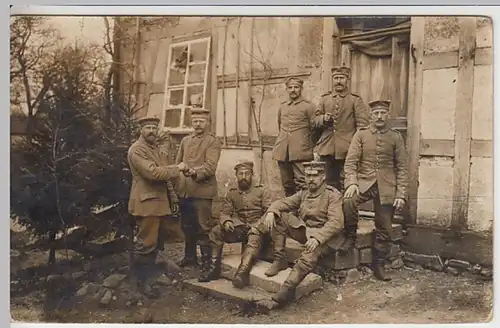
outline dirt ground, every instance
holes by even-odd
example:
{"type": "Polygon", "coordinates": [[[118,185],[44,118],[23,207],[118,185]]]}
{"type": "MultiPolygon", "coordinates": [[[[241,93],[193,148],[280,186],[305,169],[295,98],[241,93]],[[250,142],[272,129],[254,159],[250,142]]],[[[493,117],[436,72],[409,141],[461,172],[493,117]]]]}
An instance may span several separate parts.
{"type": "MultiPolygon", "coordinates": [[[[69,286],[60,294],[53,294],[51,302],[52,306],[48,306],[46,289],[40,287],[40,277],[52,273],[43,263],[47,260],[47,253],[33,252],[11,260],[11,316],[14,321],[35,322],[53,321],[71,323],[126,323],[137,322],[138,316],[146,311],[152,315],[152,322],[157,323],[279,324],[386,323],[473,323],[486,322],[491,309],[492,295],[492,282],[479,280],[464,276],[454,277],[449,274],[405,268],[393,272],[395,277],[393,281],[384,283],[376,281],[372,278],[339,286],[326,282],[323,289],[310,295],[283,309],[275,310],[268,314],[249,314],[243,312],[230,302],[209,298],[182,288],[182,284],[162,288],[160,298],[140,307],[134,306],[127,306],[119,302],[113,302],[106,308],[95,307],[90,308],[82,304],[68,304],[64,301],[69,294],[73,294],[80,286],[69,286]]],[[[58,273],[74,272],[88,266],[74,254],[70,254],[73,259],[67,263],[64,252],[58,252],[58,273]]],[[[102,278],[111,266],[126,266],[126,256],[117,255],[101,261],[93,261],[99,265],[96,276],[102,278]]],[[[165,255],[179,261],[182,248],[181,244],[172,244],[165,255]]],[[[197,273],[193,271],[183,272],[183,277],[195,277],[197,273]]]]}

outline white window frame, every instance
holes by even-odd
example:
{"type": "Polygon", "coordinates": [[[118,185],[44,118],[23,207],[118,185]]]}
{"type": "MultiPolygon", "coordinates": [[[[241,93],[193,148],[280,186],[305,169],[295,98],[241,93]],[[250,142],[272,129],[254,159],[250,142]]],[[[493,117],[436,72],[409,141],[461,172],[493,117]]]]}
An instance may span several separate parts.
{"type": "Polygon", "coordinates": [[[185,117],[185,110],[191,106],[183,105],[188,103],[187,94],[188,87],[203,85],[203,108],[206,108],[206,99],[207,93],[208,75],[210,64],[211,37],[202,37],[186,41],[171,43],[169,46],[169,51],[167,65],[167,69],[164,93],[164,100],[161,117],[161,128],[171,133],[188,133],[193,131],[192,127],[184,126],[183,125],[185,117]],[[172,64],[172,60],[173,48],[188,46],[188,66],[184,78],[184,85],[169,86],[170,73],[172,64]],[[199,61],[189,62],[191,51],[191,44],[206,42],[207,44],[205,61],[199,61]],[[189,75],[189,66],[202,64],[205,63],[205,71],[204,82],[188,83],[189,75]],[[166,112],[171,109],[181,109],[180,122],[180,126],[176,127],[165,127],[166,112]],[[170,106],[170,90],[183,90],[183,101],[181,105],[177,106],[170,106]]]}

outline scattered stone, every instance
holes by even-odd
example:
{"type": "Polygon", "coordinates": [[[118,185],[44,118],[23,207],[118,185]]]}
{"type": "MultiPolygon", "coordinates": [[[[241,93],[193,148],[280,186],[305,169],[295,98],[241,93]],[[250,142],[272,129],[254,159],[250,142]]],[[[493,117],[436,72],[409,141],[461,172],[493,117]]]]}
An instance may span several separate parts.
{"type": "Polygon", "coordinates": [[[358,270],[357,268],[354,268],[349,270],[348,269],[345,281],[345,283],[350,283],[355,282],[361,279],[361,274],[358,270]]]}
{"type": "Polygon", "coordinates": [[[336,270],[349,269],[357,267],[360,263],[359,254],[359,252],[357,248],[352,248],[345,254],[341,254],[340,252],[336,252],[335,254],[335,258],[334,269],[336,270]]]}
{"type": "Polygon", "coordinates": [[[72,273],[72,278],[75,280],[79,279],[85,276],[86,274],[87,273],[83,271],[80,271],[72,273]]]}
{"type": "Polygon", "coordinates": [[[144,304],[141,302],[137,302],[137,306],[141,306],[144,304]]]}
{"type": "Polygon", "coordinates": [[[93,294],[97,292],[98,288],[98,286],[91,282],[89,283],[87,283],[78,290],[76,294],[78,296],[84,296],[89,294],[93,294]]]}
{"type": "Polygon", "coordinates": [[[419,271],[422,267],[420,265],[410,261],[404,261],[404,263],[405,267],[413,270],[419,271]]]}
{"type": "Polygon", "coordinates": [[[360,272],[364,274],[368,274],[370,275],[372,274],[372,270],[367,266],[360,266],[359,268],[360,272]]]}
{"type": "Polygon", "coordinates": [[[421,265],[422,267],[436,271],[443,271],[445,266],[440,257],[441,256],[434,255],[414,254],[416,253],[405,252],[403,259],[406,265],[407,262],[412,262],[421,265]]]}
{"type": "Polygon", "coordinates": [[[482,267],[478,264],[474,265],[471,269],[471,272],[474,274],[480,274],[482,267]]]}
{"type": "Polygon", "coordinates": [[[447,261],[447,266],[453,267],[460,270],[470,270],[471,265],[469,262],[465,261],[458,260],[454,259],[451,259],[447,261]]]}
{"type": "Polygon", "coordinates": [[[157,284],[163,286],[171,286],[172,284],[172,280],[167,276],[163,274],[156,280],[156,282],[157,284]]]}
{"type": "Polygon", "coordinates": [[[114,295],[112,298],[113,301],[116,301],[117,299],[116,295],[115,297],[114,295]]]}
{"type": "Polygon", "coordinates": [[[46,280],[48,283],[63,279],[64,278],[60,275],[56,274],[53,274],[46,277],[48,278],[46,280]]]}
{"type": "Polygon", "coordinates": [[[99,301],[103,298],[107,291],[107,289],[101,289],[103,290],[98,290],[92,297],[92,301],[99,301]]]}
{"type": "Polygon", "coordinates": [[[127,301],[126,304],[127,308],[128,307],[132,305],[132,302],[131,301],[127,301]]]}
{"type": "Polygon", "coordinates": [[[115,288],[119,286],[122,281],[126,278],[126,275],[124,274],[120,274],[116,273],[111,275],[104,280],[102,285],[105,287],[110,288],[115,288]]]}
{"type": "Polygon", "coordinates": [[[43,282],[42,283],[46,281],[46,277],[40,277],[39,280],[39,282],[43,282]]]}
{"type": "Polygon", "coordinates": [[[101,298],[100,303],[100,304],[107,305],[110,303],[113,297],[112,292],[110,290],[106,290],[106,291],[103,297],[101,298]]]}
{"type": "Polygon", "coordinates": [[[482,268],[480,272],[480,275],[485,278],[493,278],[493,270],[489,268],[482,268]]]}
{"type": "Polygon", "coordinates": [[[449,267],[446,267],[444,271],[449,274],[454,275],[452,276],[457,276],[461,273],[455,268],[451,267],[447,266],[449,267]]]}
{"type": "Polygon", "coordinates": [[[338,294],[336,298],[337,301],[342,301],[343,298],[341,294],[338,294]]]}
{"type": "Polygon", "coordinates": [[[392,262],[390,266],[391,268],[395,269],[399,269],[403,267],[405,265],[402,259],[402,258],[399,257],[392,261],[392,262]]]}
{"type": "Polygon", "coordinates": [[[257,308],[258,308],[258,312],[262,312],[267,313],[268,311],[273,309],[277,307],[279,305],[271,299],[263,299],[265,300],[260,300],[256,302],[257,308]]]}

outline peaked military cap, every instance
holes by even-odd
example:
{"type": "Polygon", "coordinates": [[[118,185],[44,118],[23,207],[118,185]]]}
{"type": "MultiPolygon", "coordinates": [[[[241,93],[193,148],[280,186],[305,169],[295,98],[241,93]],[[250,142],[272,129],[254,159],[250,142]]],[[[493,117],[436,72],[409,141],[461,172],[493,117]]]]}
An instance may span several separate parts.
{"type": "Polygon", "coordinates": [[[310,161],[312,162],[307,162],[303,163],[305,170],[305,174],[310,175],[316,175],[324,173],[326,167],[326,163],[321,161],[310,161]]]}
{"type": "Polygon", "coordinates": [[[390,110],[391,101],[389,100],[375,100],[368,103],[372,111],[378,109],[390,110]]]}
{"type": "Polygon", "coordinates": [[[351,72],[351,70],[349,67],[343,66],[336,66],[331,69],[332,75],[344,75],[347,77],[349,77],[351,72]]]}
{"type": "Polygon", "coordinates": [[[192,108],[191,111],[191,116],[204,116],[208,117],[210,113],[211,112],[207,109],[201,108],[192,108]]]}
{"type": "Polygon", "coordinates": [[[157,125],[160,123],[160,119],[156,116],[146,116],[139,119],[138,118],[138,123],[141,127],[150,124],[157,125]]]}
{"type": "Polygon", "coordinates": [[[299,85],[302,86],[303,86],[304,81],[300,78],[296,77],[290,77],[285,81],[285,85],[287,86],[294,83],[299,85]]]}
{"type": "Polygon", "coordinates": [[[234,170],[236,171],[241,168],[245,168],[253,171],[254,165],[254,163],[250,161],[243,161],[235,165],[234,170]]]}

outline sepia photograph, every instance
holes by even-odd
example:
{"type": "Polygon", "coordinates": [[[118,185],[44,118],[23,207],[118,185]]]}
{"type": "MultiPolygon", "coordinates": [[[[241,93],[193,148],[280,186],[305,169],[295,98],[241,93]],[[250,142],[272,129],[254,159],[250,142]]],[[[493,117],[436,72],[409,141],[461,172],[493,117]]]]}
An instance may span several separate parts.
{"type": "Polygon", "coordinates": [[[11,322],[22,323],[286,324],[458,324],[491,322],[493,315],[493,18],[485,16],[447,15],[339,15],[326,11],[323,16],[53,15],[10,14],[10,302],[11,322]]]}

